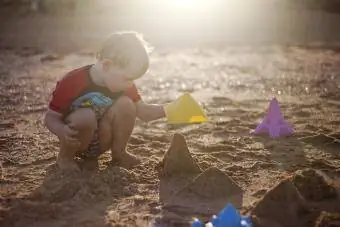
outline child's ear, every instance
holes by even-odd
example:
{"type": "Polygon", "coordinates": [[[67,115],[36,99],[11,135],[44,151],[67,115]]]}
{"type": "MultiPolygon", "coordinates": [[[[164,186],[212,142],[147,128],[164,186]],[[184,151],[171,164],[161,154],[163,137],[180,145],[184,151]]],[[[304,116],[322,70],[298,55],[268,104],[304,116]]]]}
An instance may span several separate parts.
{"type": "Polygon", "coordinates": [[[103,71],[108,71],[109,67],[110,69],[111,64],[112,64],[110,60],[105,59],[101,61],[103,71]]]}

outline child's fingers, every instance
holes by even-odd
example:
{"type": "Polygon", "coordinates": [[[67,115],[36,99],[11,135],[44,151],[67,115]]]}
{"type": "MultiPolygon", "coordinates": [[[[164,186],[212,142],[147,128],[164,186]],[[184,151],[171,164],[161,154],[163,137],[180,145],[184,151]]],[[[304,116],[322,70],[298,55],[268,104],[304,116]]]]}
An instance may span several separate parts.
{"type": "Polygon", "coordinates": [[[73,128],[71,125],[67,127],[67,133],[66,131],[67,135],[73,136],[76,136],[78,133],[78,131],[74,129],[73,128]]]}
{"type": "Polygon", "coordinates": [[[68,134],[70,136],[74,138],[74,137],[78,135],[78,131],[70,130],[68,134]]]}
{"type": "Polygon", "coordinates": [[[79,147],[81,145],[79,141],[77,142],[72,143],[72,146],[77,147],[79,147]]]}
{"type": "Polygon", "coordinates": [[[80,141],[79,141],[76,139],[71,137],[67,137],[69,138],[66,138],[68,144],[72,146],[80,146],[80,141]]]}
{"type": "Polygon", "coordinates": [[[67,134],[66,139],[68,142],[74,142],[72,143],[76,142],[80,142],[79,141],[78,139],[73,137],[69,135],[68,136],[67,134]]]}

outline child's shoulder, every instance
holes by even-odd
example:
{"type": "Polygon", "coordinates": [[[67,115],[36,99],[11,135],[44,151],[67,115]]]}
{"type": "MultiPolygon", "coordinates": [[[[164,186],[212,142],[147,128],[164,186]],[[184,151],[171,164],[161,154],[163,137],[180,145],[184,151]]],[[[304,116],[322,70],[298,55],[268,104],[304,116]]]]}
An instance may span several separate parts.
{"type": "Polygon", "coordinates": [[[88,77],[89,70],[91,66],[92,65],[87,65],[76,68],[75,68],[64,74],[57,82],[57,88],[64,89],[78,89],[76,88],[82,89],[82,88],[87,86],[89,82],[88,77]]]}
{"type": "Polygon", "coordinates": [[[64,77],[72,77],[83,76],[87,76],[89,72],[89,70],[91,67],[91,65],[84,65],[86,66],[82,66],[77,68],[72,69],[65,74],[64,77]]]}
{"type": "Polygon", "coordinates": [[[89,71],[89,70],[91,67],[91,65],[86,65],[76,68],[72,69],[65,74],[62,78],[62,80],[65,79],[74,79],[78,80],[79,79],[83,79],[87,78],[89,71]]]}

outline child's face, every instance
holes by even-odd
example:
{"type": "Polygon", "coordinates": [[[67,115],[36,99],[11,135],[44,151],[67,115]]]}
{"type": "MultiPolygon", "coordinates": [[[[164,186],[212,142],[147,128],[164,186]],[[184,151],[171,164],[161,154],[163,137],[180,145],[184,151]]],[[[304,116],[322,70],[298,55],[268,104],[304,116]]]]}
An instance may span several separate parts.
{"type": "Polygon", "coordinates": [[[103,77],[106,86],[113,92],[123,91],[129,87],[133,84],[133,81],[128,79],[127,73],[126,71],[115,66],[111,64],[111,65],[105,68],[103,77]]]}

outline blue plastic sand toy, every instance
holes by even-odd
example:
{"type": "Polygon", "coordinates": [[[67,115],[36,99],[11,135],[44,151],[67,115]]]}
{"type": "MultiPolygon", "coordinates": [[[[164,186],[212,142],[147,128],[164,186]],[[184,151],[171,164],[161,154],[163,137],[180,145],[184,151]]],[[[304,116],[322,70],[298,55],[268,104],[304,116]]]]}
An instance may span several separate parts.
{"type": "MultiPolygon", "coordinates": [[[[205,226],[214,227],[252,227],[252,225],[251,220],[249,216],[241,216],[237,210],[232,204],[228,204],[217,216],[215,214],[212,218],[210,222],[205,225],[205,226]]],[[[203,227],[204,225],[201,221],[195,218],[193,222],[191,223],[191,227],[203,227]]]]}

